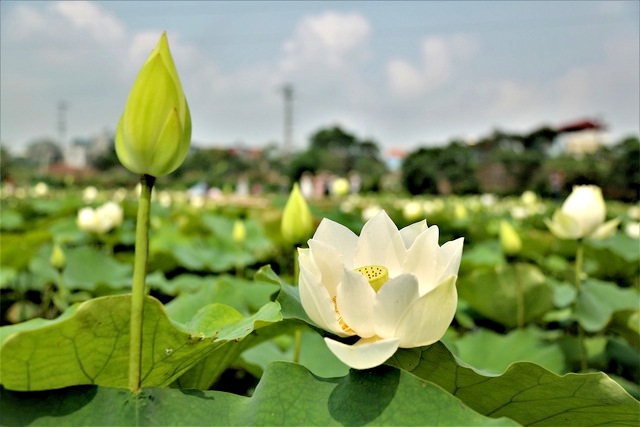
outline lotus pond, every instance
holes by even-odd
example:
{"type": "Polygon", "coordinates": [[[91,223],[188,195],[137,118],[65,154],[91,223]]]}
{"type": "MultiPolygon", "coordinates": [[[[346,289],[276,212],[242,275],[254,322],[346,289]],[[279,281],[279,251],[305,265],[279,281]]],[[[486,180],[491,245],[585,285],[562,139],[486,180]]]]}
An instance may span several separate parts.
{"type": "Polygon", "coordinates": [[[383,209],[400,230],[423,219],[439,228],[439,245],[463,237],[464,245],[456,283],[458,299],[454,318],[441,340],[429,345],[399,349],[379,367],[354,370],[330,352],[324,337],[353,345],[353,338],[340,338],[313,321],[301,301],[296,247],[281,235],[281,223],[287,195],[191,197],[187,192],[159,189],[152,199],[141,354],[142,392],[129,391],[129,333],[137,200],[136,190],[55,189],[3,189],[0,239],[2,314],[0,366],[2,424],[11,425],[527,425],[637,425],[640,414],[638,382],[640,378],[639,291],[640,246],[637,234],[640,207],[607,201],[607,217],[621,220],[616,233],[604,239],[562,240],[553,235],[546,224],[562,202],[543,200],[528,192],[521,197],[499,198],[491,195],[460,197],[343,196],[309,201],[313,220],[310,237],[325,217],[360,234],[365,223],[383,209]],[[84,209],[104,206],[118,207],[105,217],[91,217],[84,209]],[[104,226],[91,229],[92,219],[104,226]]]}

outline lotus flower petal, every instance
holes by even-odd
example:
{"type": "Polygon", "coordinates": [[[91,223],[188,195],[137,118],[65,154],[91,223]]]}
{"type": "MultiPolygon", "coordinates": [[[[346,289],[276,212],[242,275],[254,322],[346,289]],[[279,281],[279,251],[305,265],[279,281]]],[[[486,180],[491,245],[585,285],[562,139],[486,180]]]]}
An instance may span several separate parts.
{"type": "Polygon", "coordinates": [[[374,303],[376,299],[376,293],[362,274],[351,271],[345,269],[343,272],[342,281],[337,290],[337,308],[339,313],[346,324],[359,336],[365,338],[371,337],[375,334],[373,321],[374,317],[374,303]]]}
{"type": "Polygon", "coordinates": [[[410,274],[404,274],[387,282],[378,292],[376,296],[374,307],[375,316],[373,320],[376,334],[383,338],[389,338],[396,337],[398,325],[413,302],[419,298],[419,286],[417,278],[410,274]]]}
{"type": "Polygon", "coordinates": [[[457,291],[455,285],[458,276],[453,275],[437,287],[418,299],[409,307],[399,324],[395,334],[400,340],[400,346],[410,348],[431,344],[441,339],[454,317],[457,305],[457,291]]]}
{"type": "Polygon", "coordinates": [[[344,363],[349,366],[356,369],[369,369],[380,365],[392,356],[398,348],[399,341],[397,338],[383,339],[376,338],[362,339],[352,345],[348,345],[325,337],[325,342],[333,354],[344,363]]]}

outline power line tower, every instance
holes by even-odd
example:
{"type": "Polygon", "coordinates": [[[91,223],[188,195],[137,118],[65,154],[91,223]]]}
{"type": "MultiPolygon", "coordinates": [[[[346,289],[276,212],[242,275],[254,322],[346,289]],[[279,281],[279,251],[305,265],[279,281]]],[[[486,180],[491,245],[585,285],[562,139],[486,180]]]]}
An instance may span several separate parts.
{"type": "Polygon", "coordinates": [[[293,96],[294,90],[292,84],[287,83],[282,87],[282,91],[284,102],[284,111],[283,134],[283,153],[286,157],[291,154],[293,146],[293,96]]]}
{"type": "Polygon", "coordinates": [[[58,102],[57,109],[57,126],[59,141],[63,155],[64,161],[67,162],[69,157],[69,148],[67,138],[67,117],[68,103],[62,100],[58,102]]]}

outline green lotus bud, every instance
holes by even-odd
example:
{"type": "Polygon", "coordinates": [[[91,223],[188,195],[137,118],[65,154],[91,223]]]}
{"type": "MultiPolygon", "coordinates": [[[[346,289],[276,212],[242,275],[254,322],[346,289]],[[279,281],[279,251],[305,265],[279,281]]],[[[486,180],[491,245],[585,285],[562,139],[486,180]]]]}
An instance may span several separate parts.
{"type": "Polygon", "coordinates": [[[140,71],[131,90],[117,129],[115,142],[116,152],[121,163],[132,172],[157,177],[166,175],[178,168],[183,162],[188,152],[191,136],[191,121],[189,108],[169,49],[166,33],[163,33],[159,41],[140,71]]]}
{"type": "Polygon", "coordinates": [[[292,243],[299,243],[303,242],[309,238],[313,230],[313,222],[311,213],[307,203],[300,191],[297,183],[295,183],[285,206],[282,218],[281,227],[282,235],[287,242],[292,243]]]}
{"type": "Polygon", "coordinates": [[[58,270],[64,269],[66,262],[66,258],[64,253],[59,245],[55,244],[53,247],[52,253],[49,261],[51,266],[58,270]]]}
{"type": "Polygon", "coordinates": [[[244,222],[239,219],[234,222],[232,233],[232,235],[233,239],[236,243],[241,244],[246,240],[246,228],[244,222]]]}
{"type": "Polygon", "coordinates": [[[511,224],[507,221],[503,220],[500,224],[499,236],[502,249],[505,255],[510,256],[517,255],[521,251],[522,247],[522,242],[517,232],[511,224]]]}
{"type": "Polygon", "coordinates": [[[350,187],[349,181],[347,179],[343,178],[339,178],[335,179],[332,185],[332,191],[334,195],[340,196],[344,196],[349,193],[350,187]]]}

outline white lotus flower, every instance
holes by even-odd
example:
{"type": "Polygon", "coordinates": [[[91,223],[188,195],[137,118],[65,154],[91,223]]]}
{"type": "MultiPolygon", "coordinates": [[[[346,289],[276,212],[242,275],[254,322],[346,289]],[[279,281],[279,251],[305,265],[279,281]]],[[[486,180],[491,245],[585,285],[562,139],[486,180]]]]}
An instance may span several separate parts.
{"type": "Polygon", "coordinates": [[[633,220],[640,221],[640,205],[636,205],[629,207],[629,208],[627,212],[628,216],[633,220]]]}
{"type": "Polygon", "coordinates": [[[123,219],[123,210],[121,206],[117,203],[111,201],[104,204],[97,209],[98,214],[100,218],[103,223],[108,224],[108,229],[114,228],[118,226],[122,223],[123,219]]]}
{"type": "Polygon", "coordinates": [[[83,190],[82,197],[84,202],[86,203],[90,203],[94,201],[95,201],[98,196],[98,191],[96,187],[92,186],[88,186],[83,190]]]}
{"type": "Polygon", "coordinates": [[[640,222],[630,222],[626,224],[625,229],[625,233],[630,237],[636,239],[640,239],[640,222]]]}
{"type": "Polygon", "coordinates": [[[408,221],[415,221],[423,215],[422,203],[418,201],[408,201],[403,205],[402,210],[404,219],[408,221]]]}
{"type": "Polygon", "coordinates": [[[538,203],[538,196],[534,192],[530,190],[525,190],[521,195],[521,199],[522,203],[528,206],[532,206],[538,203]]]}
{"type": "Polygon", "coordinates": [[[95,228],[95,224],[97,220],[94,209],[90,207],[85,207],[80,209],[77,216],[76,222],[79,228],[84,231],[90,232],[94,232],[95,228]]]}
{"type": "Polygon", "coordinates": [[[498,201],[497,197],[493,194],[489,193],[485,193],[480,196],[480,200],[481,204],[485,207],[489,207],[495,205],[498,201]]]}
{"type": "Polygon", "coordinates": [[[374,217],[382,211],[382,209],[379,205],[375,204],[373,204],[368,206],[363,209],[361,214],[362,218],[366,221],[368,221],[374,217]]]}
{"type": "Polygon", "coordinates": [[[46,196],[49,192],[49,188],[47,184],[43,182],[38,182],[33,188],[33,194],[37,197],[42,197],[46,196]]]}
{"type": "Polygon", "coordinates": [[[592,185],[574,186],[572,192],[562,205],[561,209],[556,211],[551,221],[545,218],[545,223],[553,234],[562,239],[579,239],[587,237],[598,239],[603,239],[612,235],[615,231],[620,221],[619,219],[614,219],[605,223],[606,211],[606,206],[600,188],[592,185]]]}
{"type": "Polygon", "coordinates": [[[413,224],[399,231],[386,212],[382,211],[365,224],[359,237],[344,226],[327,219],[323,219],[313,237],[308,241],[309,249],[299,249],[299,288],[302,305],[311,319],[320,327],[340,337],[358,336],[359,340],[351,345],[329,338],[325,338],[328,347],[340,360],[352,368],[367,369],[383,364],[399,348],[410,348],[428,345],[440,340],[453,319],[457,304],[457,291],[455,285],[462,252],[463,238],[447,242],[441,248],[438,244],[439,230],[437,226],[428,227],[425,220],[413,224]]]}
{"type": "Polygon", "coordinates": [[[108,202],[103,205],[95,209],[88,207],[83,208],[78,212],[77,221],[76,221],[79,228],[84,231],[100,234],[105,233],[118,226],[123,222],[123,210],[116,202],[108,202]]]}

